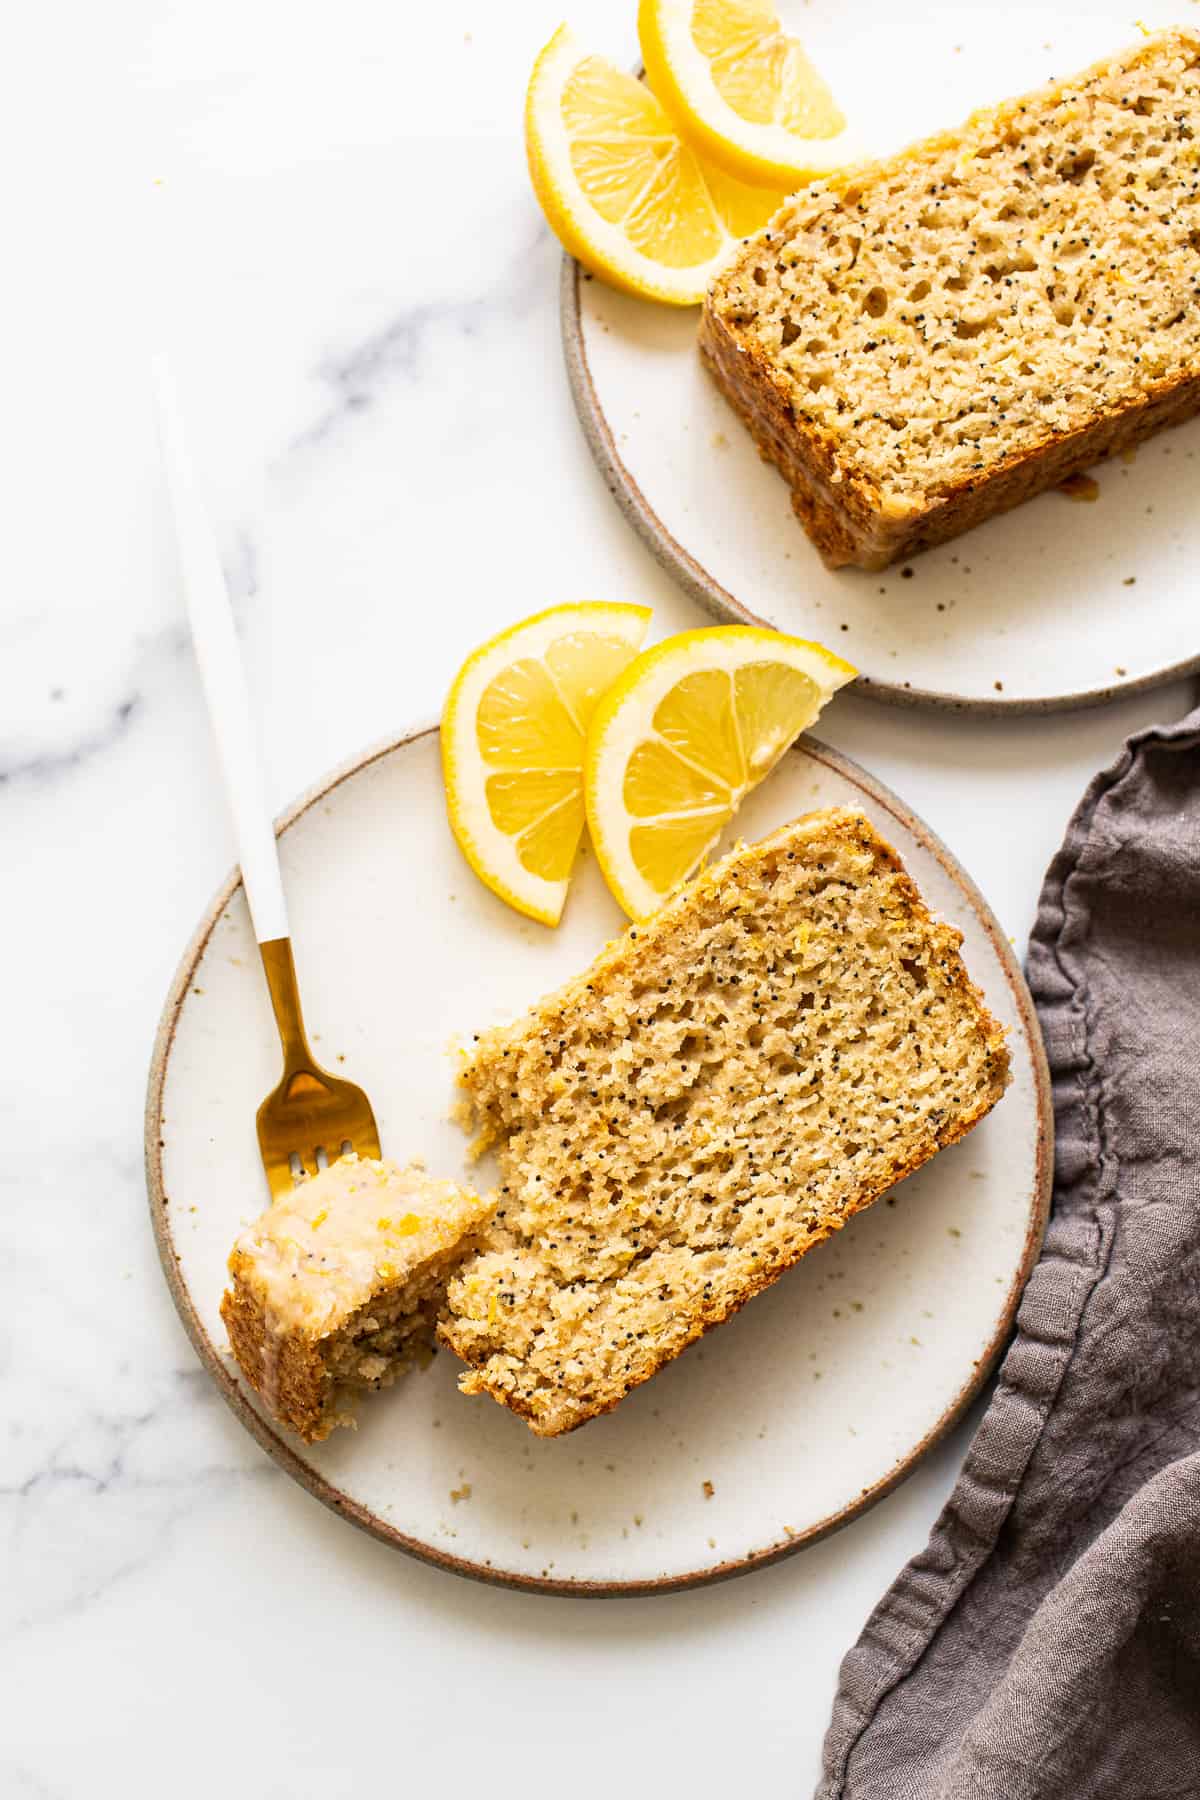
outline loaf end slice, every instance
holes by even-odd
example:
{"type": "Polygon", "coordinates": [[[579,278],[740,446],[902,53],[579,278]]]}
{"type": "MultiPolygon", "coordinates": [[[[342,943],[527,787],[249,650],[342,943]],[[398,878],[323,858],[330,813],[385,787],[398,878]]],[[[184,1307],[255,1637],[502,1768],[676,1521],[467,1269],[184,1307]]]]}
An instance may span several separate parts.
{"type": "Polygon", "coordinates": [[[501,1169],[500,1205],[480,1247],[451,1279],[439,1336],[471,1367],[459,1385],[510,1406],[540,1435],[556,1436],[603,1412],[944,1146],[963,1136],[1000,1098],[1010,1073],[1004,1035],[962,966],[959,932],[932,918],[896,854],[859,811],[816,813],[729,855],[517,1023],[481,1033],[461,1075],[481,1147],[495,1146],[501,1169]]]}
{"type": "Polygon", "coordinates": [[[1200,34],[1182,29],[1163,32],[1075,77],[974,116],[966,125],[880,162],[849,168],[802,191],[754,238],[708,293],[700,334],[700,353],[724,394],[791,487],[794,509],[827,563],[875,569],[936,545],[1200,408],[1200,34]]]}
{"type": "Polygon", "coordinates": [[[491,1217],[495,1202],[409,1167],[347,1155],[279,1200],[239,1237],[229,1258],[230,1283],[220,1309],[237,1363],[270,1412],[308,1443],[325,1438],[336,1425],[354,1424],[353,1404],[358,1394],[388,1385],[411,1364],[428,1359],[450,1272],[478,1244],[478,1231],[491,1217]]]}

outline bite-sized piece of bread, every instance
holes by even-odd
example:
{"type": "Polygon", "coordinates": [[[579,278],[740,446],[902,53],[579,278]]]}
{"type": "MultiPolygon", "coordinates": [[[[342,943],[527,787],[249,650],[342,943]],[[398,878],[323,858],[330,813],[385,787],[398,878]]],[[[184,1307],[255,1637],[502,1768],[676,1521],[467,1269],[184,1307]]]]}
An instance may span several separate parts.
{"type": "Polygon", "coordinates": [[[998,1101],[1009,1077],[1005,1043],[957,953],[961,934],[931,917],[896,854],[856,810],[816,813],[730,855],[694,880],[654,917],[605,949],[591,967],[516,1023],[481,1034],[462,1074],[482,1146],[497,1145],[502,1175],[499,1210],[479,1252],[451,1280],[439,1336],[473,1367],[460,1384],[467,1393],[487,1392],[551,1437],[609,1409],[708,1328],[725,1319],[825,1237],[970,1128],[998,1101]]]}
{"type": "Polygon", "coordinates": [[[794,509],[827,563],[875,569],[949,538],[1200,408],[1200,34],[1173,29],[1077,76],[973,117],[966,126],[874,164],[849,168],[798,193],[713,285],[704,310],[700,351],[723,391],[792,488],[794,509]]]}
{"type": "Polygon", "coordinates": [[[428,1359],[449,1275],[464,1255],[476,1247],[476,1232],[491,1217],[495,1203],[444,1180],[434,1180],[415,1169],[347,1155],[278,1200],[238,1238],[228,1262],[233,1284],[220,1303],[232,1349],[245,1375],[274,1416],[310,1443],[325,1438],[335,1425],[354,1424],[350,1407],[356,1393],[385,1386],[414,1362],[428,1359]]]}

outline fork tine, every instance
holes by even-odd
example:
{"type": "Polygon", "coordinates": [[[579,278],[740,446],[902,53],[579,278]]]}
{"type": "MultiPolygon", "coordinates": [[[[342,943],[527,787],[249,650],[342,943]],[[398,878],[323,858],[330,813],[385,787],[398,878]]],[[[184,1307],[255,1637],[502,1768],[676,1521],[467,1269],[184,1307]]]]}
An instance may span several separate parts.
{"type": "Polygon", "coordinates": [[[372,1118],[369,1129],[365,1126],[361,1136],[361,1141],[351,1146],[360,1157],[378,1160],[382,1154],[378,1131],[372,1118]]]}

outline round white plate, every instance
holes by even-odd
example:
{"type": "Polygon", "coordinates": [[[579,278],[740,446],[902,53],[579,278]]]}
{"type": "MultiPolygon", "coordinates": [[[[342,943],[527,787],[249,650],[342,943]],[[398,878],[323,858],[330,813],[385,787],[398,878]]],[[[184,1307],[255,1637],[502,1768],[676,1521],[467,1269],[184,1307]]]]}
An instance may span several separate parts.
{"type": "MultiPolygon", "coordinates": [[[[278,1049],[243,894],[231,880],[186,952],[163,1015],[147,1100],[147,1162],[153,1219],[170,1288],[198,1351],[238,1414],[278,1462],[332,1508],[391,1543],[461,1572],[558,1592],[649,1591],[732,1574],[792,1550],[845,1522],[891,1488],[962,1411],[1000,1350],[1042,1233],[1049,1185],[1051,1120],[1044,1061],[1022,976],[992,914],[946,851],[894,798],[833,751],[806,739],[744,808],[738,825],[748,839],[818,805],[859,803],[899,850],[930,903],[964,931],[966,964],[1013,1037],[1014,1083],[998,1109],[960,1145],[948,1150],[607,1416],[560,1440],[540,1441],[491,1399],[460,1397],[451,1355],[364,1404],[359,1428],[307,1449],[263,1416],[228,1359],[218,1310],[232,1238],[267,1202],[254,1131],[255,1106],[277,1079],[278,1049]]],[[[374,1101],[386,1152],[454,1176],[465,1172],[465,1137],[452,1121],[454,1040],[518,1012],[585,963],[624,923],[588,857],[557,933],[523,920],[490,895],[463,865],[445,822],[436,729],[372,754],[293,809],[280,841],[300,978],[317,1058],[363,1084],[374,1101]]]]}
{"type": "MultiPolygon", "coordinates": [[[[792,512],[789,492],[701,367],[695,348],[698,314],[637,301],[585,276],[568,260],[562,284],[563,333],[573,393],[591,447],[617,501],[655,555],[692,595],[716,613],[824,641],[860,668],[864,690],[886,700],[1011,713],[1090,705],[1200,669],[1200,535],[1195,526],[1200,420],[1152,439],[1129,461],[1117,459],[1094,470],[1100,498],[1088,505],[1052,491],[901,567],[877,573],[826,570],[792,512]]],[[[882,153],[962,120],[972,109],[1084,67],[1137,39],[1136,13],[1147,26],[1196,22],[1195,6],[1178,1],[1135,9],[1114,0],[1048,9],[1041,0],[938,0],[918,6],[911,0],[782,0],[783,23],[799,33],[873,151],[882,153]]]]}

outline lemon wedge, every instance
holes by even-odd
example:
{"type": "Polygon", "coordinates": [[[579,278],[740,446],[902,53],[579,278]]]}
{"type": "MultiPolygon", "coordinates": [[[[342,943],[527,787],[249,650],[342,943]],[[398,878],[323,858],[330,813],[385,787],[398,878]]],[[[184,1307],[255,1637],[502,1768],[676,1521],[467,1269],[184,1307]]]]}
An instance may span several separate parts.
{"type": "Polygon", "coordinates": [[[558,924],[585,821],[582,776],[587,727],[597,701],[633,659],[644,640],[651,614],[648,608],[596,602],[559,606],[534,616],[491,639],[469,657],[454,680],[442,715],[441,746],[448,814],[452,831],[472,868],[493,892],[519,911],[549,926],[558,924]]]}
{"type": "Polygon", "coordinates": [[[770,220],[785,194],[744,183],[726,169],[710,167],[684,139],[649,87],[600,57],[587,53],[564,25],[538,56],[527,91],[525,117],[526,147],[531,178],[545,216],[564,248],[588,269],[628,292],[677,305],[699,304],[710,281],[744,239],[770,220]]]}
{"type": "Polygon", "coordinates": [[[853,678],[857,670],[822,646],[760,628],[733,626],[696,630],[675,636],[636,657],[597,705],[588,734],[584,774],[585,807],[593,845],[612,894],[633,920],[645,919],[698,867],[748,792],[764,779],[801,732],[811,725],[834,692],[853,678]]]}
{"type": "Polygon", "coordinates": [[[785,35],[769,0],[640,0],[637,29],[650,85],[699,152],[740,180],[793,191],[806,181],[845,164],[857,155],[843,116],[828,87],[796,39],[785,35]]]}

